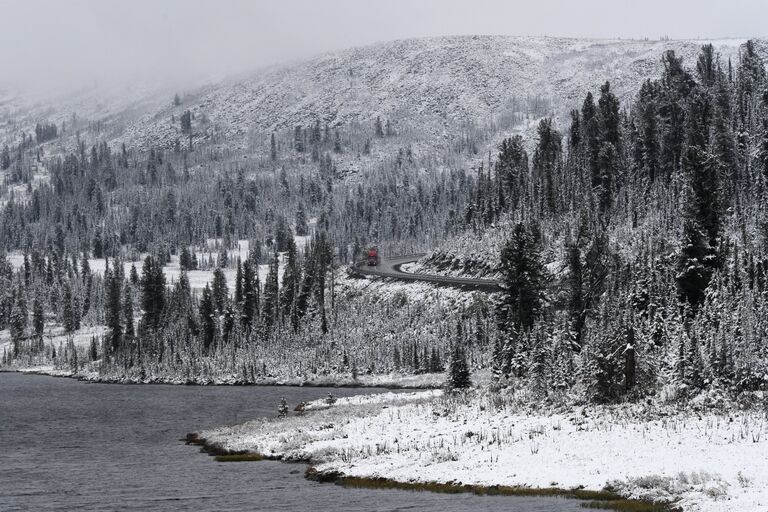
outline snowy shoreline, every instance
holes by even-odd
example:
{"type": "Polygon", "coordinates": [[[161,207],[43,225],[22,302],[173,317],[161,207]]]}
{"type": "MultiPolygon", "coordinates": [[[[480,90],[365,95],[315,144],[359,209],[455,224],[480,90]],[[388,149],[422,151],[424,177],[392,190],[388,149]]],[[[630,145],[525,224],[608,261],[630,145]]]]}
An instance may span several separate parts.
{"type": "Polygon", "coordinates": [[[546,489],[609,491],[629,499],[668,504],[686,511],[713,512],[763,510],[768,502],[768,454],[765,413],[757,410],[711,409],[694,405],[688,408],[648,403],[614,406],[526,407],[511,401],[502,403],[491,394],[480,394],[471,402],[432,391],[343,398],[331,406],[319,400],[308,405],[306,415],[259,420],[198,433],[210,449],[241,453],[257,453],[266,458],[311,464],[316,475],[330,479],[345,478],[413,484],[546,489]]]}
{"type": "Polygon", "coordinates": [[[443,375],[438,375],[434,378],[428,376],[398,375],[400,374],[360,376],[356,379],[345,377],[307,380],[301,379],[265,379],[254,382],[244,382],[234,378],[230,379],[203,379],[183,380],[178,378],[172,379],[159,378],[142,380],[138,379],[114,378],[102,376],[95,372],[74,374],[70,371],[41,366],[24,368],[0,368],[0,373],[16,373],[74,379],[85,382],[109,384],[197,386],[237,386],[318,387],[341,388],[382,388],[398,390],[426,390],[439,388],[443,383],[443,375]]]}

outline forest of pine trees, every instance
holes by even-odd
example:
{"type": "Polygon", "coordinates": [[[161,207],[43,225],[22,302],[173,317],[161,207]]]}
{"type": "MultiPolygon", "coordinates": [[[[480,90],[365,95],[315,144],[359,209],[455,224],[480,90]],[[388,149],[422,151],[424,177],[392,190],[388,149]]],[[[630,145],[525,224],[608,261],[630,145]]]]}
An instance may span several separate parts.
{"type": "Polygon", "coordinates": [[[768,127],[768,93],[764,67],[751,42],[743,46],[738,64],[722,62],[710,44],[703,47],[692,71],[670,50],[661,57],[665,68],[660,79],[645,81],[631,103],[622,108],[606,82],[595,96],[588,92],[580,109],[572,111],[565,137],[549,118],[540,121],[530,160],[520,136],[502,140],[493,170],[479,170],[477,191],[465,210],[465,221],[481,232],[498,223],[509,225],[498,268],[505,290],[496,306],[497,337],[493,350],[493,375],[503,382],[523,379],[538,393],[576,392],[588,400],[605,401],[655,392],[665,386],[690,394],[714,385],[737,393],[766,387],[765,331],[768,218],[764,205],[768,127]]]}
{"type": "MultiPolygon", "coordinates": [[[[467,387],[475,371],[491,371],[497,386],[525,386],[538,396],[565,395],[591,401],[612,401],[670,390],[688,395],[715,386],[737,393],[765,388],[768,373],[764,333],[768,328],[768,213],[764,207],[768,172],[768,93],[764,66],[750,41],[742,47],[738,62],[722,61],[710,44],[703,47],[695,63],[685,63],[670,50],[660,57],[664,70],[659,78],[642,83],[631,101],[620,102],[608,82],[585,94],[562,127],[555,118],[541,118],[530,141],[519,134],[498,142],[498,153],[468,173],[454,155],[424,155],[406,143],[395,120],[376,118],[370,125],[324,126],[319,122],[265,135],[263,159],[231,159],[200,142],[193,147],[193,118],[189,109],[181,116],[181,130],[191,145],[145,151],[79,140],[76,151],[45,161],[51,178],[3,205],[0,247],[24,257],[18,269],[0,257],[0,329],[8,329],[13,342],[5,363],[47,359],[62,367],[95,370],[107,378],[205,380],[226,375],[246,383],[284,375],[351,373],[438,373],[448,369],[450,387],[467,387]],[[447,306],[381,287],[382,298],[363,290],[347,277],[342,289],[335,288],[346,264],[370,244],[387,245],[391,252],[431,249],[436,240],[470,239],[477,250],[478,239],[495,238],[499,256],[486,271],[500,277],[504,291],[491,297],[479,293],[447,306]],[[397,146],[375,169],[348,182],[336,163],[341,154],[365,154],[397,146]],[[45,323],[61,325],[68,335],[85,325],[106,327],[87,347],[45,343],[45,323]],[[188,272],[212,270],[212,280],[198,293],[191,289],[188,272]],[[169,282],[162,268],[177,256],[181,277],[169,282]],[[206,259],[199,250],[212,238],[218,240],[220,255],[206,259]],[[239,240],[250,240],[248,258],[228,256],[239,240]],[[88,258],[107,259],[104,273],[91,272],[88,258]],[[297,245],[295,234],[307,238],[307,246],[297,245]]],[[[20,144],[0,151],[1,167],[14,169],[10,181],[29,184],[36,142],[26,135],[20,144]]],[[[58,136],[55,125],[40,124],[36,143],[58,136]]],[[[475,159],[477,141],[466,140],[461,151],[475,159]]]]}

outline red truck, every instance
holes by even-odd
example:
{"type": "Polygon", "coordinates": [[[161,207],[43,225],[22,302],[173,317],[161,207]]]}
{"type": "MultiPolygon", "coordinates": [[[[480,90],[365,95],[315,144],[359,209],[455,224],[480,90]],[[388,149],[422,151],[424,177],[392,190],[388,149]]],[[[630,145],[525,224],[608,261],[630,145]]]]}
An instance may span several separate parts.
{"type": "Polygon", "coordinates": [[[367,259],[367,265],[370,266],[376,266],[380,263],[380,259],[377,248],[372,248],[368,250],[367,259]]]}

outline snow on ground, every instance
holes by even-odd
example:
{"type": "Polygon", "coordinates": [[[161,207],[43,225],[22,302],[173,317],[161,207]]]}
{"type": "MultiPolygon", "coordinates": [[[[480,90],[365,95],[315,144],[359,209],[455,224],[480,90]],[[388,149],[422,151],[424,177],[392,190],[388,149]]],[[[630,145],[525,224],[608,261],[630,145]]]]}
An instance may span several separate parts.
{"type": "MultiPolygon", "coordinates": [[[[573,105],[580,105],[587,90],[595,90],[607,79],[622,101],[626,100],[646,78],[656,77],[662,67],[661,54],[670,48],[684,58],[687,66],[694,66],[699,48],[709,40],[613,40],[494,36],[448,36],[392,41],[325,54],[308,61],[267,68],[251,77],[226,81],[197,90],[180,106],[164,105],[132,120],[114,142],[127,142],[131,147],[169,146],[180,134],[178,126],[168,121],[184,109],[190,109],[195,118],[208,118],[207,128],[214,129],[229,146],[248,147],[246,135],[312,124],[318,117],[334,125],[371,120],[378,115],[394,119],[400,128],[412,123],[432,143],[439,140],[445,128],[444,121],[464,120],[482,122],[499,119],[511,105],[524,105],[531,99],[550,100],[552,114],[564,121],[573,105]]],[[[738,46],[743,40],[711,40],[724,61],[730,57],[736,62],[738,46]]],[[[526,112],[531,108],[511,109],[526,112]]]]}
{"type": "MultiPolygon", "coordinates": [[[[534,115],[532,104],[539,104],[563,121],[572,107],[581,103],[586,90],[596,90],[606,79],[624,102],[646,78],[656,77],[662,66],[660,55],[669,48],[677,52],[689,67],[694,66],[699,48],[710,41],[722,55],[722,62],[731,57],[736,63],[741,39],[691,40],[611,40],[467,35],[399,40],[333,52],[309,60],[264,68],[250,77],[233,77],[222,81],[202,79],[189,84],[180,106],[170,102],[175,91],[155,84],[138,83],[127,86],[103,86],[64,93],[53,97],[33,94],[28,91],[0,91],[0,143],[13,141],[21,131],[31,132],[40,119],[67,125],[66,135],[44,145],[49,155],[75,150],[77,131],[85,138],[109,141],[114,147],[125,141],[132,148],[169,147],[181,136],[179,123],[171,121],[188,108],[194,115],[199,141],[217,135],[225,147],[266,152],[268,144],[253,148],[252,134],[262,135],[299,125],[309,125],[319,118],[335,125],[370,121],[378,115],[393,119],[401,130],[419,131],[429,146],[442,143],[446,131],[445,121],[496,122],[515,112],[534,115]],[[99,131],[91,130],[88,121],[99,121],[99,131]]],[[[339,169],[355,169],[360,163],[340,155],[339,169]]],[[[763,41],[758,40],[758,51],[765,56],[763,41]]],[[[460,124],[446,130],[454,132],[460,124]]]]}
{"type": "MultiPolygon", "coordinates": [[[[235,263],[238,257],[243,261],[249,256],[249,240],[239,240],[237,249],[228,250],[229,265],[223,269],[230,292],[233,293],[235,288],[236,268],[235,263]]],[[[200,292],[208,284],[212,282],[215,268],[204,270],[193,270],[186,272],[193,292],[200,292]]],[[[172,255],[169,263],[163,267],[167,285],[172,286],[177,282],[181,273],[178,255],[172,255]]],[[[218,248],[216,239],[207,240],[208,251],[196,251],[197,258],[201,265],[205,262],[211,262],[214,266],[217,260],[218,248]]],[[[123,261],[124,275],[129,276],[132,266],[136,267],[137,272],[141,277],[143,259],[148,254],[141,254],[137,261],[123,261]]],[[[89,266],[94,274],[103,275],[106,267],[106,259],[88,258],[89,266]]],[[[15,251],[7,254],[6,258],[16,271],[23,265],[24,254],[15,251]]],[[[262,286],[269,271],[269,264],[260,264],[259,269],[259,278],[262,286]]],[[[279,256],[278,278],[281,282],[284,269],[285,258],[283,252],[279,256]]],[[[308,237],[295,237],[300,246],[302,251],[308,237]]],[[[115,262],[111,259],[110,266],[115,262]]]]}
{"type": "Polygon", "coordinates": [[[400,266],[400,270],[405,273],[419,273],[420,271],[420,265],[416,262],[408,262],[410,263],[405,263],[401,265],[400,266]]]}
{"type": "MultiPolygon", "coordinates": [[[[40,357],[17,363],[8,369],[23,373],[31,373],[61,377],[70,377],[93,382],[144,384],[156,383],[182,385],[193,384],[206,385],[242,385],[242,380],[235,374],[221,374],[210,377],[200,375],[191,377],[178,374],[164,375],[151,374],[141,378],[109,375],[100,372],[99,361],[87,363],[75,372],[70,366],[57,367],[47,359],[40,357]]],[[[309,378],[300,376],[278,377],[265,377],[250,384],[266,386],[352,387],[402,389],[436,389],[444,383],[444,376],[440,374],[405,374],[393,372],[385,374],[359,375],[355,377],[341,373],[324,376],[313,376],[309,378]]],[[[2,350],[2,342],[0,342],[0,353],[2,350]]],[[[10,350],[10,343],[5,349],[10,350]]]]}
{"type": "Polygon", "coordinates": [[[486,292],[478,291],[467,291],[426,282],[403,281],[375,276],[368,276],[360,277],[341,271],[336,274],[336,281],[337,293],[349,300],[354,300],[355,296],[364,294],[384,303],[396,303],[418,305],[434,305],[436,310],[423,313],[436,316],[428,318],[442,318],[442,314],[455,310],[467,310],[474,306],[491,307],[491,300],[486,292]]]}
{"type": "MultiPolygon", "coordinates": [[[[79,347],[89,346],[93,337],[101,338],[107,331],[107,327],[102,325],[89,326],[85,326],[73,333],[67,334],[62,325],[54,323],[46,323],[43,334],[43,340],[46,346],[52,344],[57,347],[62,344],[66,344],[70,337],[74,344],[79,347]]],[[[0,330],[0,355],[5,349],[9,354],[12,350],[13,345],[12,343],[9,329],[0,330]]]]}
{"type": "MultiPolygon", "coordinates": [[[[248,240],[240,240],[237,249],[228,251],[228,255],[231,264],[223,269],[230,293],[234,293],[236,282],[236,270],[235,263],[238,257],[243,261],[248,257],[249,249],[248,240]]],[[[208,284],[212,282],[214,267],[209,270],[196,270],[186,271],[193,292],[200,292],[208,284]]],[[[170,287],[177,282],[181,273],[178,256],[172,256],[169,264],[163,267],[167,283],[170,287]]],[[[218,252],[215,248],[213,239],[208,241],[210,252],[197,252],[198,261],[216,261],[216,256],[218,252]]],[[[259,279],[262,286],[265,281],[269,270],[269,264],[260,264],[258,270],[259,279]]],[[[281,282],[284,269],[284,254],[279,254],[278,278],[281,282]]],[[[141,262],[136,262],[137,270],[141,273],[141,262]]]]}
{"type": "Polygon", "coordinates": [[[201,437],[231,450],[249,450],[290,460],[309,460],[321,471],[338,471],[350,476],[381,477],[410,482],[449,482],[469,484],[602,489],[609,484],[627,497],[657,500],[677,500],[685,511],[718,512],[735,511],[765,511],[768,504],[768,432],[765,413],[756,411],[705,412],[705,410],[681,412],[669,406],[647,404],[579,407],[560,411],[526,410],[501,399],[495,394],[485,394],[471,402],[441,395],[435,391],[339,400],[333,407],[313,402],[311,414],[280,419],[264,419],[201,433],[201,437]]]}
{"type": "MultiPolygon", "coordinates": [[[[7,186],[0,185],[0,207],[4,207],[12,196],[16,203],[23,203],[29,200],[30,192],[37,189],[44,184],[50,183],[50,176],[45,167],[41,164],[35,164],[32,169],[33,173],[32,178],[28,185],[25,183],[19,183],[7,186]]],[[[5,183],[5,180],[10,176],[10,171],[0,172],[0,183],[5,183]]]]}

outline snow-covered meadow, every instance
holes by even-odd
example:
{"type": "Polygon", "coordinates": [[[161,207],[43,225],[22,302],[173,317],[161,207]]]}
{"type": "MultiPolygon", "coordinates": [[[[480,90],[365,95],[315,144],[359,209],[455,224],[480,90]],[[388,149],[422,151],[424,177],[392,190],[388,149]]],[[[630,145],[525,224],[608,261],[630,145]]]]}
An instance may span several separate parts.
{"type": "Polygon", "coordinates": [[[286,460],[308,461],[320,472],[340,472],[347,476],[383,478],[406,482],[428,482],[535,487],[584,488],[594,490],[610,488],[627,497],[646,500],[672,502],[689,512],[764,511],[768,503],[768,427],[764,411],[705,407],[713,402],[712,396],[683,411],[671,404],[643,403],[622,406],[542,407],[523,406],[516,399],[485,393],[472,400],[446,395],[437,390],[411,393],[345,398],[330,406],[321,401],[311,403],[305,415],[278,419],[262,419],[199,434],[209,442],[231,450],[247,450],[286,460]]]}
{"type": "MultiPolygon", "coordinates": [[[[213,274],[216,267],[221,239],[208,239],[207,244],[207,249],[195,251],[198,261],[208,263],[208,269],[202,270],[188,270],[187,274],[192,291],[198,293],[213,280],[213,274]]],[[[243,261],[249,257],[249,240],[239,240],[236,248],[227,250],[229,264],[222,269],[227,280],[228,287],[232,293],[235,288],[236,262],[239,257],[243,261]]],[[[181,273],[178,255],[171,255],[171,260],[163,268],[167,285],[171,286],[177,282],[181,273]]],[[[141,275],[143,259],[148,254],[140,254],[136,261],[123,261],[123,271],[126,276],[130,274],[132,266],[141,275]]],[[[102,276],[106,267],[106,260],[102,258],[89,258],[88,263],[92,272],[102,276]]],[[[23,266],[24,256],[21,252],[16,251],[8,254],[7,259],[16,271],[23,266]]],[[[269,271],[269,265],[265,263],[258,266],[259,279],[263,283],[269,271]]],[[[309,238],[309,236],[294,236],[298,249],[302,251],[309,238]]],[[[284,267],[284,255],[280,254],[278,275],[281,280],[284,267]]],[[[110,259],[110,265],[114,262],[110,259]]]]}
{"type": "MultiPolygon", "coordinates": [[[[65,333],[63,326],[50,317],[46,322],[43,338],[44,342],[57,347],[67,343],[70,339],[78,347],[88,347],[94,337],[100,338],[108,331],[107,327],[101,324],[85,325],[76,332],[69,334],[65,333]]],[[[211,263],[207,270],[189,270],[187,274],[192,292],[199,295],[206,285],[212,283],[214,271],[216,267],[221,239],[208,239],[207,249],[195,251],[198,261],[211,263]]],[[[239,240],[236,248],[228,251],[228,257],[230,264],[223,268],[230,294],[234,294],[236,279],[236,262],[239,257],[243,261],[249,257],[249,240],[239,240]]],[[[172,255],[170,262],[163,267],[167,287],[172,287],[178,280],[181,273],[178,255],[172,255]]],[[[88,258],[90,271],[97,275],[103,275],[107,264],[105,258],[88,258]]],[[[0,329],[0,354],[4,351],[10,352],[12,345],[9,329],[0,329]]],[[[21,252],[15,251],[6,255],[7,260],[16,271],[24,265],[24,256],[21,252]]],[[[135,267],[140,277],[144,254],[136,261],[123,261],[123,270],[126,276],[130,275],[131,267],[135,267]]],[[[70,375],[69,371],[54,371],[51,365],[30,366],[30,370],[59,375],[70,375]]],[[[269,271],[269,264],[262,264],[258,266],[258,278],[263,283],[269,271]]],[[[295,235],[296,247],[302,250],[310,237],[295,235]]],[[[284,271],[284,254],[279,254],[278,276],[280,280],[284,271]]],[[[96,371],[91,376],[97,376],[96,371]]]]}

